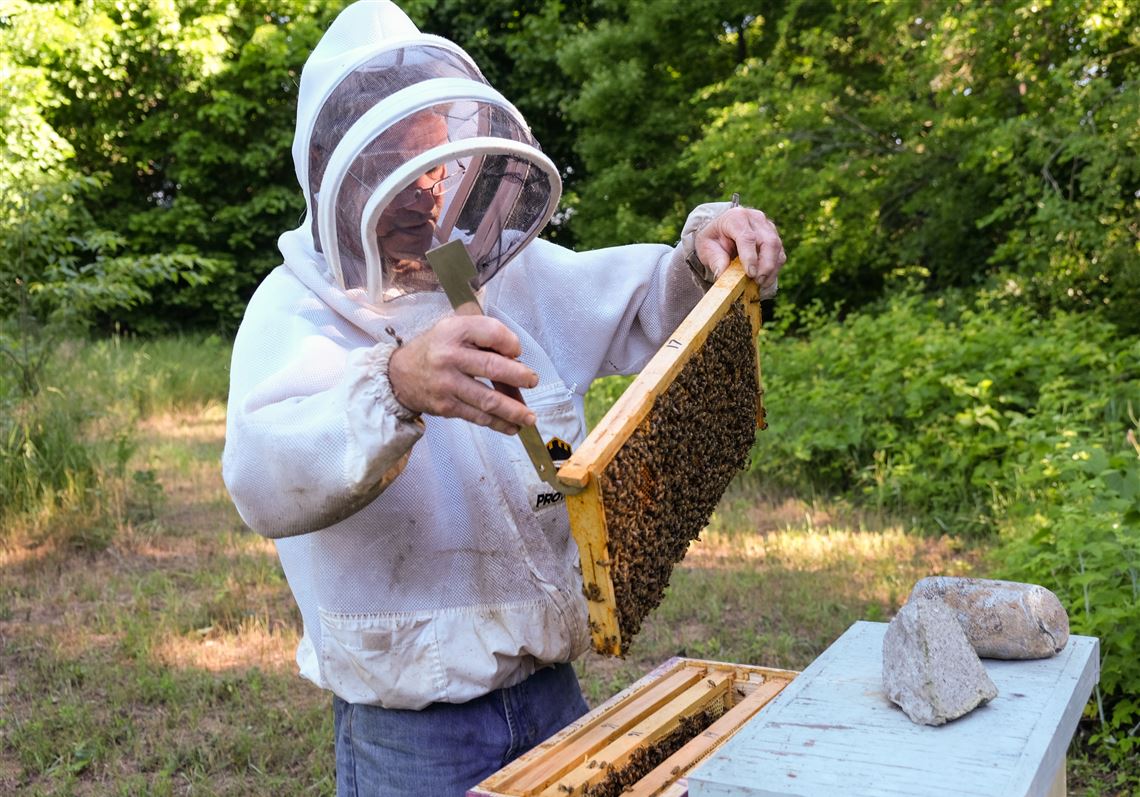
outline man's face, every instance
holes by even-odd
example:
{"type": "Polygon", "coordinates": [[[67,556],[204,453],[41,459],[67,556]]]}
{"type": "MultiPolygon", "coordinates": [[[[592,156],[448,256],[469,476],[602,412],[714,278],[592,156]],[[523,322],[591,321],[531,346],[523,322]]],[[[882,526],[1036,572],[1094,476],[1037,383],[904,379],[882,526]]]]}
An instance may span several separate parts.
{"type": "MultiPolygon", "coordinates": [[[[434,233],[444,201],[444,194],[436,185],[448,175],[447,167],[442,165],[422,175],[391,202],[380,217],[377,227],[378,244],[383,257],[398,271],[422,268],[424,255],[432,246],[434,233]]],[[[412,118],[399,141],[399,148],[411,157],[447,141],[447,125],[444,118],[436,114],[425,113],[412,118]]]]}

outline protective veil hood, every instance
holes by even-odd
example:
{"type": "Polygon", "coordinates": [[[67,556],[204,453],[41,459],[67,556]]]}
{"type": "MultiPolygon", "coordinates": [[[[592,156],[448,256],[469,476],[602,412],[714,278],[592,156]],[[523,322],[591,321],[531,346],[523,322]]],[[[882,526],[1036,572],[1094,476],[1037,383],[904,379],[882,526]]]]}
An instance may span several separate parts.
{"type": "Polygon", "coordinates": [[[421,33],[400,9],[386,0],[364,0],[348,6],[334,21],[304,65],[300,82],[297,127],[292,151],[298,178],[306,198],[306,221],[281,244],[287,260],[298,248],[321,253],[332,277],[352,299],[373,306],[406,294],[439,287],[424,259],[424,252],[455,237],[464,240],[479,272],[472,285],[478,289],[539,233],[554,212],[562,189],[557,169],[540,150],[518,110],[489,85],[468,55],[452,41],[421,33]]]}

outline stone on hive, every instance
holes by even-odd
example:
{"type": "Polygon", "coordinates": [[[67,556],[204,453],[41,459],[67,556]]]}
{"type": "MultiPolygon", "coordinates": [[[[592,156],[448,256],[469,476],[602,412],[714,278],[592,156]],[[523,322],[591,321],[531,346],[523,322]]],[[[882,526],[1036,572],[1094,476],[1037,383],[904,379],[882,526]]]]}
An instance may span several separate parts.
{"type": "Polygon", "coordinates": [[[1006,581],[953,577],[930,577],[917,581],[909,599],[923,598],[940,599],[954,611],[976,653],[981,657],[1003,659],[1030,659],[1050,657],[1064,649],[1069,637],[1069,625],[1067,613],[1054,593],[1040,585],[1006,581]]]}
{"type": "Polygon", "coordinates": [[[904,605],[890,623],[883,639],[883,681],[887,696],[902,709],[914,723],[929,725],[940,725],[964,715],[997,696],[997,690],[958,622],[953,611],[940,601],[920,598],[904,605]]]}
{"type": "Polygon", "coordinates": [[[697,538],[734,475],[746,464],[755,435],[758,395],[756,351],[751,324],[741,301],[736,301],[710,332],[705,344],[695,352],[598,478],[604,505],[617,616],[623,656],[646,615],[661,602],[674,565],[683,558],[691,541],[697,538]]]}

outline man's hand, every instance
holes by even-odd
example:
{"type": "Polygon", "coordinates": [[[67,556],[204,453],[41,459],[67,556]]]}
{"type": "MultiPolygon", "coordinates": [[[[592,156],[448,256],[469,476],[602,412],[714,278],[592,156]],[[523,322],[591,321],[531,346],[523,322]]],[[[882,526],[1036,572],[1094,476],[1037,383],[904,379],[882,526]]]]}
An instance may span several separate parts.
{"type": "Polygon", "coordinates": [[[521,426],[535,424],[535,414],[523,404],[500,393],[477,380],[482,378],[521,388],[533,388],[538,382],[537,374],[515,359],[522,353],[518,337],[498,320],[488,316],[447,316],[426,332],[393,351],[389,364],[389,380],[397,400],[410,410],[444,417],[460,418],[508,434],[515,434],[521,426]]]}
{"type": "Polygon", "coordinates": [[[698,257],[718,278],[734,257],[739,257],[747,275],[759,285],[762,295],[769,296],[774,293],[778,273],[786,261],[786,255],[775,225],[759,210],[737,207],[728,210],[700,229],[696,236],[695,247],[698,257]]]}

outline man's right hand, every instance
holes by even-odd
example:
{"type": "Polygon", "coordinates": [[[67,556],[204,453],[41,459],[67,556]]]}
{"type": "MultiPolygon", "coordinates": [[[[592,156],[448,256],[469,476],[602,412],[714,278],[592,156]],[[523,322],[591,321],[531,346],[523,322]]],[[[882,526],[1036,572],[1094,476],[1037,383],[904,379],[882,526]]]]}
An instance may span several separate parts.
{"type": "Polygon", "coordinates": [[[471,315],[445,317],[427,331],[399,347],[391,354],[388,377],[397,401],[412,411],[445,417],[460,418],[508,434],[516,434],[521,426],[535,424],[535,414],[524,405],[480,382],[481,378],[521,388],[531,388],[538,384],[537,374],[515,359],[522,353],[518,337],[500,321],[489,317],[471,315]]]}

